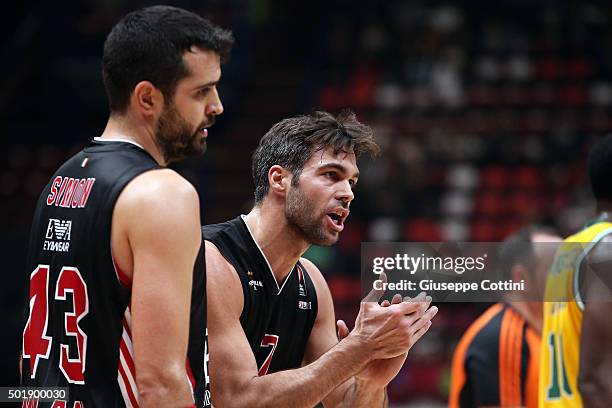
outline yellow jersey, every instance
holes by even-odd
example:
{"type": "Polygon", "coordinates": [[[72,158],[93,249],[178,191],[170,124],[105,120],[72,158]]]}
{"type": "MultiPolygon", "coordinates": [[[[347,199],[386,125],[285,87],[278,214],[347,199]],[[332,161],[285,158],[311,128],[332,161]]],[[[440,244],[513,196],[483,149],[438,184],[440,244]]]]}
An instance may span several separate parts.
{"type": "Polygon", "coordinates": [[[578,289],[580,267],[583,260],[596,243],[612,231],[612,222],[597,222],[563,241],[558,250],[547,278],[544,307],[539,385],[539,404],[540,408],[555,407],[582,407],[582,400],[577,388],[578,382],[581,328],[584,303],[578,289]]]}

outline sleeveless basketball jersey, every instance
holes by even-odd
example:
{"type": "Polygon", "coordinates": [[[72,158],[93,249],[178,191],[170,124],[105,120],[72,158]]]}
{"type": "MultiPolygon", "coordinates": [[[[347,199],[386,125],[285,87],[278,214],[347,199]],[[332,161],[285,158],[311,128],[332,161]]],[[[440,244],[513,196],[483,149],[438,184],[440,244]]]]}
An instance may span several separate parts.
{"type": "Polygon", "coordinates": [[[299,261],[282,283],[277,283],[267,260],[249,230],[241,216],[227,222],[203,227],[204,239],[212,242],[224,257],[236,269],[242,285],[244,300],[244,305],[240,321],[257,362],[260,375],[300,367],[304,356],[304,351],[317,315],[317,299],[315,287],[305,268],[299,261]]]}
{"type": "MultiPolygon", "coordinates": [[[[27,402],[23,406],[51,407],[129,407],[138,405],[131,338],[130,283],[114,264],[111,251],[111,234],[112,216],[116,200],[125,186],[138,175],[159,167],[153,158],[139,146],[128,142],[94,140],[90,145],[64,163],[52,177],[38,200],[31,231],[27,267],[30,275],[23,343],[22,386],[51,387],[68,387],[70,400],[55,403],[27,402]]],[[[195,393],[201,404],[205,394],[205,350],[206,316],[205,311],[204,252],[201,248],[194,270],[194,290],[193,294],[189,353],[191,378],[184,378],[195,388],[195,377],[200,381],[195,393]]]]}
{"type": "Polygon", "coordinates": [[[539,389],[540,407],[581,407],[582,403],[578,388],[579,359],[581,330],[584,305],[578,286],[580,281],[578,276],[582,262],[596,243],[612,231],[612,223],[598,222],[565,239],[558,250],[547,279],[544,309],[539,389]]]}

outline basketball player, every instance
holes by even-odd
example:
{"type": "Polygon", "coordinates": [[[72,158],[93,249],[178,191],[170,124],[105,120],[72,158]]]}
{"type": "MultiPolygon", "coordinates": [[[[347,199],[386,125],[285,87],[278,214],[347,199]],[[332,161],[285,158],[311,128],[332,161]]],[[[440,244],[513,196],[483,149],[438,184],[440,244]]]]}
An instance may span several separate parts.
{"type": "Polygon", "coordinates": [[[612,136],[606,136],[594,145],[588,157],[588,170],[591,187],[596,201],[598,216],[581,231],[565,239],[559,250],[547,279],[542,340],[540,387],[540,407],[612,407],[612,354],[609,347],[612,342],[612,301],[610,297],[612,282],[612,192],[610,181],[612,170],[612,136]]]}
{"type": "Polygon", "coordinates": [[[338,343],[332,298],[322,274],[314,264],[301,256],[312,244],[330,246],[337,241],[345,223],[359,174],[355,159],[363,153],[375,154],[378,150],[370,128],[358,122],[353,113],[345,112],[336,117],[323,112],[294,117],[275,124],[262,139],[253,156],[253,174],[255,185],[255,205],[249,214],[223,223],[204,227],[208,281],[208,305],[211,355],[210,368],[212,397],[216,407],[312,407],[322,400],[326,406],[379,407],[385,403],[384,388],[400,369],[410,348],[428,329],[438,308],[426,310],[431,299],[419,298],[420,302],[387,302],[384,307],[375,302],[363,302],[353,331],[349,334],[345,324],[338,325],[344,339],[338,343]]]}
{"type": "Polygon", "coordinates": [[[499,253],[499,262],[503,279],[518,282],[525,280],[526,290],[506,294],[503,302],[493,305],[478,318],[467,330],[458,344],[453,356],[451,385],[449,404],[451,408],[492,406],[501,407],[517,407],[538,408],[538,378],[540,358],[540,335],[542,327],[542,301],[545,279],[556,249],[556,244],[532,245],[536,242],[559,242],[560,238],[542,227],[529,226],[509,237],[502,243],[499,253]]]}
{"type": "MultiPolygon", "coordinates": [[[[29,313],[23,336],[22,386],[68,387],[70,399],[54,401],[53,407],[189,406],[194,404],[194,392],[198,406],[206,406],[206,329],[204,264],[200,229],[192,226],[200,221],[198,196],[193,186],[175,172],[164,167],[169,163],[204,151],[209,127],[223,110],[216,87],[221,75],[220,62],[228,53],[233,41],[231,34],[192,13],[178,8],[159,6],[131,12],[113,28],[104,45],[103,73],[111,114],[104,132],[59,168],[41,194],[34,217],[29,248],[29,313]]],[[[30,400],[24,406],[44,406],[30,400]]]]}

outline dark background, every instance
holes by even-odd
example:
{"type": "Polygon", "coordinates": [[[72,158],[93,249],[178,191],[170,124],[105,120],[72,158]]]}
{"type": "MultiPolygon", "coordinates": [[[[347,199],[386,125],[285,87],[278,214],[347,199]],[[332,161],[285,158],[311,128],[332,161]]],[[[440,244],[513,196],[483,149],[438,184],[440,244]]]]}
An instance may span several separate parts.
{"type": "MultiPolygon", "coordinates": [[[[556,226],[564,236],[579,228],[593,213],[592,199],[585,185],[584,164],[586,150],[597,138],[612,132],[611,15],[607,2],[525,1],[315,1],[247,0],[241,1],[169,1],[164,3],[188,8],[235,32],[236,44],[230,63],[223,67],[221,91],[225,111],[209,134],[207,155],[175,167],[200,190],[204,223],[218,222],[249,210],[251,203],[250,155],[265,131],[282,118],[321,108],[335,113],[348,106],[374,128],[384,154],[377,160],[360,162],[362,175],[349,221],[336,248],[313,248],[309,254],[326,275],[335,298],[338,315],[352,322],[359,303],[359,243],[369,241],[499,240],[526,223],[537,222],[556,226]]],[[[0,18],[0,146],[4,155],[0,165],[0,204],[2,211],[0,247],[7,263],[0,295],[3,328],[0,332],[0,385],[16,385],[25,284],[29,271],[24,270],[28,233],[36,198],[58,165],[103,130],[108,113],[100,72],[102,44],[112,25],[128,11],[159,2],[110,0],[72,1],[17,1],[4,6],[0,18]]],[[[413,349],[406,365],[388,389],[392,402],[409,406],[443,406],[447,396],[450,359],[456,341],[483,305],[444,304],[429,334],[413,349]]]]}

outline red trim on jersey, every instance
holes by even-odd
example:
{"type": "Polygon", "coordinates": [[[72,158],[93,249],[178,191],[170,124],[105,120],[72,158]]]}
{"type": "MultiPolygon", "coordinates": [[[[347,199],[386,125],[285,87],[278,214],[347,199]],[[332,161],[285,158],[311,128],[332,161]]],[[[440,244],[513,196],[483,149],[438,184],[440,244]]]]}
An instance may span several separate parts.
{"type": "Polygon", "coordinates": [[[123,327],[126,332],[129,339],[131,340],[131,329],[127,323],[127,322],[124,316],[123,325],[123,327]]]}
{"type": "Polygon", "coordinates": [[[190,366],[189,360],[187,357],[186,362],[186,370],[189,382],[190,382],[192,392],[192,396],[196,396],[195,395],[196,382],[191,369],[190,366]]]}
{"type": "Polygon", "coordinates": [[[133,356],[133,350],[131,344],[131,337],[130,322],[131,318],[129,305],[126,309],[122,323],[123,329],[119,346],[118,377],[117,378],[126,406],[138,407],[137,397],[138,393],[136,383],[135,366],[133,356]]]}
{"type": "Polygon", "coordinates": [[[117,277],[119,282],[123,287],[127,289],[131,289],[131,281],[127,275],[122,271],[116,263],[114,259],[114,257],[112,257],[112,262],[116,272],[117,277]]]}
{"type": "Polygon", "coordinates": [[[127,367],[130,373],[135,374],[135,368],[133,359],[130,353],[124,340],[122,338],[122,340],[120,344],[120,350],[121,354],[124,358],[125,362],[127,363],[127,367]]]}
{"type": "MultiPolygon", "coordinates": [[[[123,381],[126,391],[128,395],[129,401],[133,407],[139,407],[138,402],[135,396],[129,381],[123,367],[121,363],[120,362],[118,370],[121,377],[123,381]]],[[[127,401],[125,401],[125,402],[127,406],[127,401]]],[[[125,395],[124,398],[125,399],[125,395]]]]}

